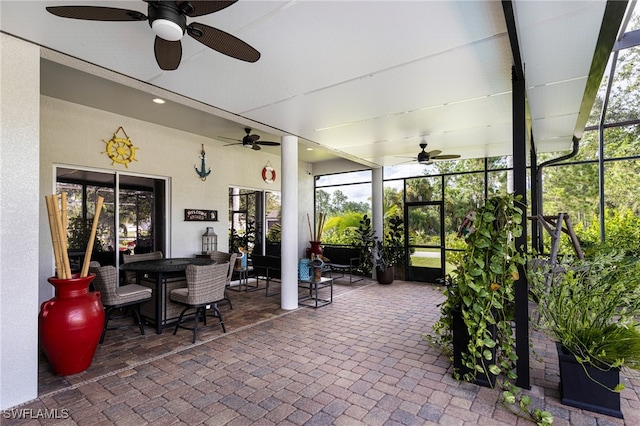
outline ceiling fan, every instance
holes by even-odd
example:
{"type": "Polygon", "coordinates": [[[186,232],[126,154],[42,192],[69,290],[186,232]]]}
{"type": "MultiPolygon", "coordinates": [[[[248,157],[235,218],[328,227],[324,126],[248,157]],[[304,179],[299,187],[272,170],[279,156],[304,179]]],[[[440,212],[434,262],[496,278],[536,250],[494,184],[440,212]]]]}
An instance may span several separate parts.
{"type": "Polygon", "coordinates": [[[214,13],[233,4],[238,0],[220,1],[168,1],[144,0],[148,4],[148,17],[139,11],[99,6],[54,6],[46,7],[47,11],[59,17],[95,21],[148,21],[150,26],[156,35],[154,46],[154,51],[157,63],[162,70],[176,70],[181,62],[182,50],[181,40],[185,32],[197,41],[214,50],[237,59],[249,62],[256,62],[260,57],[260,53],[248,44],[232,35],[221,30],[196,22],[186,24],[186,17],[196,17],[214,13]]]}
{"type": "Polygon", "coordinates": [[[423,142],[419,144],[421,150],[414,161],[416,161],[421,164],[426,165],[432,164],[434,160],[446,160],[460,158],[460,155],[454,154],[441,155],[441,150],[435,150],[427,152],[425,150],[427,146],[427,142],[423,142]]]}
{"type": "Polygon", "coordinates": [[[280,146],[281,144],[277,142],[265,141],[259,141],[260,136],[255,134],[252,135],[250,134],[252,129],[247,127],[243,130],[245,130],[246,134],[241,140],[237,139],[228,138],[228,137],[219,136],[219,138],[237,141],[236,143],[224,145],[225,146],[237,145],[237,142],[241,143],[243,147],[248,148],[255,150],[259,150],[261,149],[260,145],[267,146],[280,146]]]}

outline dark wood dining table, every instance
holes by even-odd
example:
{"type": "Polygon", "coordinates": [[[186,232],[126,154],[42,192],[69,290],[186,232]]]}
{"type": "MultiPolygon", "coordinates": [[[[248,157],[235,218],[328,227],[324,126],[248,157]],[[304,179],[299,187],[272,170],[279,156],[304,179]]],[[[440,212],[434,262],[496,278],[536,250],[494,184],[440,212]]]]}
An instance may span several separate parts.
{"type": "Polygon", "coordinates": [[[162,306],[164,287],[167,277],[185,274],[186,269],[189,264],[200,265],[209,265],[217,263],[213,259],[207,258],[197,258],[172,258],[148,260],[123,264],[120,265],[120,270],[136,273],[136,281],[140,283],[141,278],[146,275],[155,277],[155,289],[156,299],[155,314],[156,334],[162,334],[163,323],[162,312],[162,306]]]}

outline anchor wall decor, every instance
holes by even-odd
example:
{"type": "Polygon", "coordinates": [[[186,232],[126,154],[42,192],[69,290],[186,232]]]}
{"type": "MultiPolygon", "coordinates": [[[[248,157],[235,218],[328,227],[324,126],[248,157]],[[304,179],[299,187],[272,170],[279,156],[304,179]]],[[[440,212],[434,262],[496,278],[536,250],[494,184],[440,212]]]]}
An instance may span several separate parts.
{"type": "Polygon", "coordinates": [[[205,163],[206,155],[204,148],[204,146],[202,143],[201,156],[200,154],[201,164],[201,168],[202,169],[198,170],[197,166],[193,165],[196,172],[200,177],[201,181],[205,181],[207,177],[211,172],[211,168],[209,168],[207,172],[205,163]]]}

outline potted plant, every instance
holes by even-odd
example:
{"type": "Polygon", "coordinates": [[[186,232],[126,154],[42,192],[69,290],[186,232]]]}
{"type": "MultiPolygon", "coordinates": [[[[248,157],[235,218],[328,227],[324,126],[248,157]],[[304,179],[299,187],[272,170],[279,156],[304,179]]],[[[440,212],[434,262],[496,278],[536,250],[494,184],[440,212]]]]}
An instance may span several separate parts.
{"type": "Polygon", "coordinates": [[[371,219],[365,214],[359,222],[359,226],[355,231],[356,237],[353,244],[355,248],[359,251],[360,257],[358,264],[358,268],[360,273],[365,276],[370,276],[373,269],[372,256],[371,256],[375,239],[372,227],[371,219]]]}
{"type": "Polygon", "coordinates": [[[534,322],[556,342],[559,356],[562,403],[611,416],[622,418],[619,393],[624,387],[619,380],[620,369],[640,370],[640,264],[635,258],[625,257],[619,253],[599,253],[589,260],[564,259],[556,267],[544,266],[529,271],[530,293],[537,306],[534,312],[539,318],[534,322]]]}
{"type": "Polygon", "coordinates": [[[397,215],[389,219],[388,230],[385,235],[385,243],[389,256],[390,262],[394,267],[394,278],[405,280],[405,262],[404,231],[403,226],[404,222],[402,218],[397,215]]]}
{"type": "Polygon", "coordinates": [[[522,197],[507,194],[493,196],[486,201],[485,205],[476,210],[471,222],[465,225],[466,232],[461,233],[467,244],[462,253],[454,261],[456,265],[454,272],[448,275],[444,293],[448,298],[440,305],[441,317],[433,326],[434,335],[424,336],[428,340],[446,349],[453,359],[455,378],[500,390],[500,400],[508,405],[516,414],[529,417],[539,424],[549,424],[552,420],[551,414],[540,410],[529,410],[530,398],[523,396],[513,383],[517,377],[515,373],[516,362],[515,341],[513,326],[515,299],[515,283],[519,278],[519,270],[525,263],[524,255],[517,250],[514,239],[522,234],[523,209],[519,205],[522,197]]]}
{"type": "Polygon", "coordinates": [[[385,246],[383,242],[375,238],[372,251],[372,257],[376,272],[376,279],[381,284],[391,284],[394,279],[394,265],[389,252],[389,247],[385,246]]]}

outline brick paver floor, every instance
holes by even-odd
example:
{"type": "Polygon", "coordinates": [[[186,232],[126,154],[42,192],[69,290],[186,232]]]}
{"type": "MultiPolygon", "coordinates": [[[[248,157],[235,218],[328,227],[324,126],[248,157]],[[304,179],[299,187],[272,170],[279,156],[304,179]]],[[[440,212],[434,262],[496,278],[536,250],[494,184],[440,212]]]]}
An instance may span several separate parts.
{"type": "MultiPolygon", "coordinates": [[[[144,337],[133,328],[109,332],[104,344],[99,347],[92,365],[86,372],[67,377],[53,376],[44,358],[40,365],[39,398],[15,409],[24,414],[53,413],[66,419],[15,419],[5,414],[1,424],[138,425],[144,424],[265,425],[501,425],[530,424],[510,413],[498,403],[492,390],[452,379],[452,365],[440,348],[430,346],[423,338],[439,315],[437,304],[443,300],[440,288],[429,284],[399,281],[386,286],[365,279],[355,285],[337,281],[333,303],[319,309],[300,308],[289,312],[279,309],[279,296],[266,298],[263,292],[231,293],[235,309],[221,308],[227,327],[226,335],[218,328],[202,329],[195,344],[191,344],[190,333],[182,329],[175,337],[169,329],[157,336],[149,326],[144,337]]],[[[624,378],[627,389],[621,393],[624,421],[562,405],[559,400],[557,359],[553,343],[534,333],[531,373],[533,405],[552,411],[556,425],[640,425],[640,380],[624,378]]]]}

